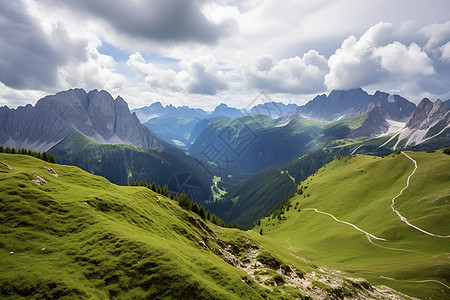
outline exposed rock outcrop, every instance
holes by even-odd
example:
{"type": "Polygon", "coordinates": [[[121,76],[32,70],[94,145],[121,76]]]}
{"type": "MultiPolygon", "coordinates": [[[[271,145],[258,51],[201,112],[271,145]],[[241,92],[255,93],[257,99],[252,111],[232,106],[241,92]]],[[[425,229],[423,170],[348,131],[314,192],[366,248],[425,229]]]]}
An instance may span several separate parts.
{"type": "Polygon", "coordinates": [[[93,90],[88,93],[82,89],[72,89],[52,95],[44,97],[37,102],[35,106],[29,105],[15,109],[10,109],[6,107],[0,107],[0,144],[7,146],[18,148],[24,147],[36,151],[46,151],[70,134],[74,130],[97,142],[106,143],[126,143],[149,149],[158,150],[162,149],[162,145],[145,126],[141,125],[135,114],[131,114],[125,101],[120,96],[115,99],[106,91],[93,90]]]}

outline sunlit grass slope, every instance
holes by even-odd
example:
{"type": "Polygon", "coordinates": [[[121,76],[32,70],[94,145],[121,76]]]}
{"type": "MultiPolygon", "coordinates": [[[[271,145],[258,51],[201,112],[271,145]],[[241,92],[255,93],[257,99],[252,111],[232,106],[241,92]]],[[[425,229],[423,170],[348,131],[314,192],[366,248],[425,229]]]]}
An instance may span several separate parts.
{"type": "Polygon", "coordinates": [[[88,174],[78,168],[47,163],[30,157],[19,155],[0,154],[0,278],[0,298],[57,298],[61,297],[91,299],[125,298],[146,299],[160,298],[229,299],[257,299],[282,297],[281,292],[274,293],[247,278],[247,273],[225,262],[219,254],[220,249],[249,238],[246,233],[235,229],[220,228],[179,207],[178,203],[156,194],[144,187],[121,187],[112,184],[104,178],[88,174]],[[52,167],[58,176],[54,175],[43,166],[52,167]]]}
{"type": "MultiPolygon", "coordinates": [[[[423,298],[450,299],[450,238],[430,236],[405,224],[391,209],[391,201],[406,185],[407,179],[414,169],[414,163],[403,154],[394,154],[383,158],[359,155],[337,159],[328,164],[300,184],[298,192],[290,201],[289,209],[279,217],[269,217],[262,220],[253,230],[259,232],[262,228],[265,238],[276,242],[294,255],[308,258],[315,264],[341,269],[347,273],[364,277],[373,283],[384,284],[413,296],[423,298]],[[352,223],[360,229],[380,239],[371,238],[373,245],[365,234],[349,225],[338,222],[330,216],[311,210],[313,209],[334,215],[338,220],[352,223]]],[[[446,236],[450,234],[450,156],[440,150],[433,153],[415,152],[404,152],[417,161],[418,167],[415,173],[411,178],[409,187],[395,201],[395,208],[412,224],[432,234],[446,236]]]]}

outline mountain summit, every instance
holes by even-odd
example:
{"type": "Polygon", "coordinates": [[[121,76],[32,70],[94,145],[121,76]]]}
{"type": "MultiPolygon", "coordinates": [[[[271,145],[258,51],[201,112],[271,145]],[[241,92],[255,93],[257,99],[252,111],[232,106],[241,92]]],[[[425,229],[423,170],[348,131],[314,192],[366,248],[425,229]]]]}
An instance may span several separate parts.
{"type": "Polygon", "coordinates": [[[115,144],[122,143],[135,145],[148,149],[158,150],[162,149],[162,145],[145,126],[141,125],[136,115],[130,113],[127,103],[119,96],[115,99],[106,91],[93,90],[88,93],[82,89],[72,89],[39,99],[35,106],[29,105],[15,109],[10,109],[6,107],[0,107],[0,144],[17,148],[23,147],[38,151],[46,151],[70,134],[74,129],[95,142],[115,144]]]}
{"type": "Polygon", "coordinates": [[[319,95],[304,105],[299,107],[287,115],[288,120],[298,117],[306,117],[310,118],[330,121],[334,120],[343,119],[361,114],[368,113],[378,105],[383,118],[401,122],[405,122],[415,108],[414,104],[401,96],[395,95],[391,95],[387,93],[376,91],[374,95],[369,94],[360,88],[348,90],[334,90],[328,95],[319,95]]]}

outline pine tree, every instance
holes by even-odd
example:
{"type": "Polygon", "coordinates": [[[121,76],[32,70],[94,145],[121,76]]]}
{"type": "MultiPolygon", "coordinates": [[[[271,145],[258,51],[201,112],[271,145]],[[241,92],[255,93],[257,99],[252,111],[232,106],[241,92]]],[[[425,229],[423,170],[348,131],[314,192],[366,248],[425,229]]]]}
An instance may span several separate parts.
{"type": "Polygon", "coordinates": [[[191,204],[191,202],[187,196],[183,191],[179,196],[179,203],[180,207],[187,209],[189,209],[191,204]]]}
{"type": "Polygon", "coordinates": [[[169,195],[169,191],[167,185],[164,185],[162,189],[162,195],[166,196],[167,198],[169,195]]]}
{"type": "Polygon", "coordinates": [[[206,213],[204,208],[200,203],[199,207],[199,211],[198,213],[201,218],[204,219],[206,218],[206,213]]]}
{"type": "Polygon", "coordinates": [[[41,159],[47,162],[48,162],[48,157],[46,152],[43,152],[41,156],[41,159]]]}
{"type": "Polygon", "coordinates": [[[191,202],[191,206],[190,210],[193,212],[198,214],[199,212],[199,207],[197,202],[191,202]]]}
{"type": "Polygon", "coordinates": [[[11,149],[11,154],[16,154],[16,151],[14,147],[11,149]]]}
{"type": "Polygon", "coordinates": [[[3,145],[0,145],[0,153],[4,153],[5,151],[5,147],[4,149],[3,145]]]}

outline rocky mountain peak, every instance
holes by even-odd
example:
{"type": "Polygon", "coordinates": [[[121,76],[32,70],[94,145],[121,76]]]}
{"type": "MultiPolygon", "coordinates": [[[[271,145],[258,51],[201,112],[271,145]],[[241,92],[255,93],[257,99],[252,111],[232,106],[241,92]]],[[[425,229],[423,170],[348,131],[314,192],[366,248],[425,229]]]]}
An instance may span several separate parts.
{"type": "Polygon", "coordinates": [[[73,89],[48,96],[39,100],[34,107],[30,106],[26,109],[9,109],[2,112],[3,123],[0,123],[0,144],[18,148],[23,147],[39,151],[46,151],[68,135],[74,130],[97,142],[105,143],[123,143],[135,145],[150,149],[162,149],[162,144],[154,138],[151,132],[138,121],[136,117],[132,116],[124,99],[119,96],[115,99],[106,91],[93,90],[88,93],[82,89],[73,89]]]}
{"type": "Polygon", "coordinates": [[[406,123],[405,127],[413,129],[427,129],[433,126],[439,122],[443,122],[448,124],[450,120],[450,108],[444,104],[440,99],[435,102],[431,102],[428,98],[424,98],[413,112],[406,123]]]}

